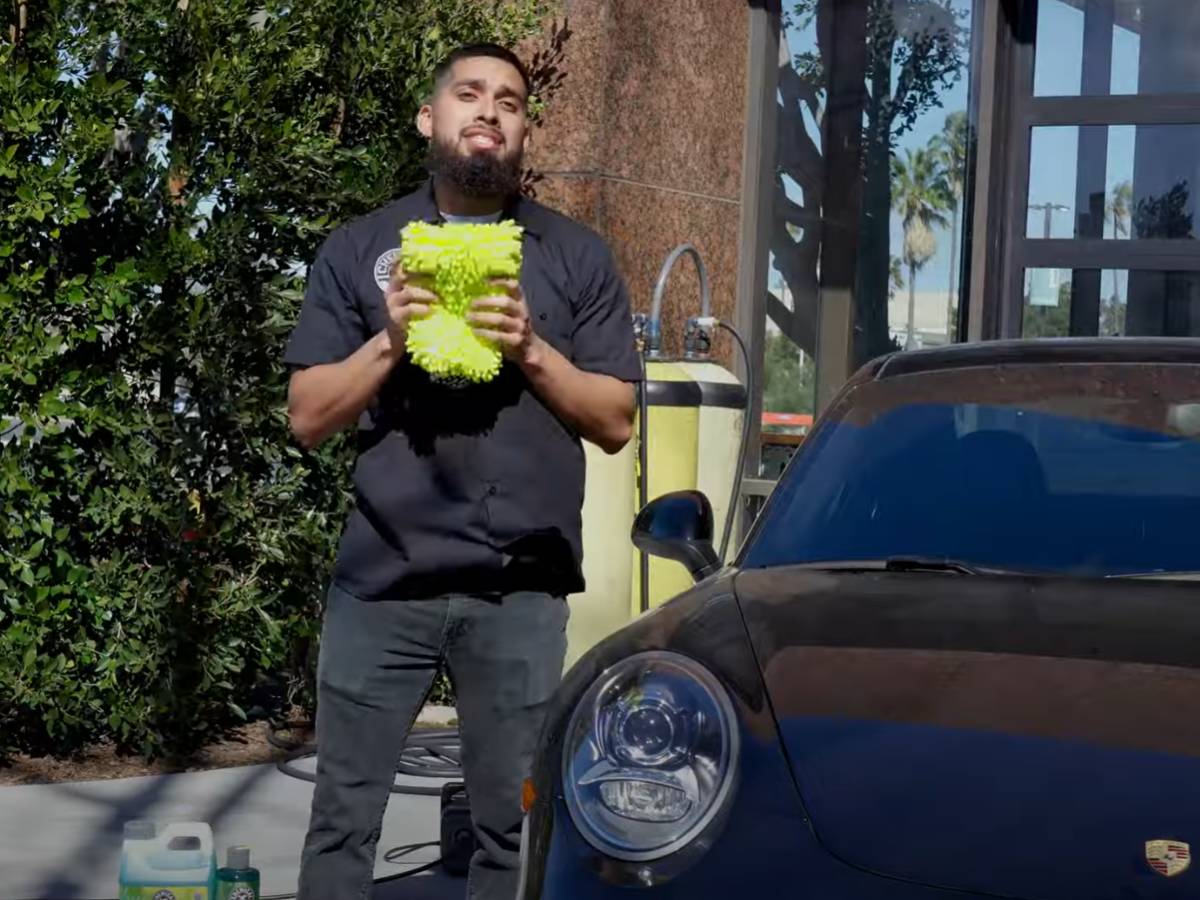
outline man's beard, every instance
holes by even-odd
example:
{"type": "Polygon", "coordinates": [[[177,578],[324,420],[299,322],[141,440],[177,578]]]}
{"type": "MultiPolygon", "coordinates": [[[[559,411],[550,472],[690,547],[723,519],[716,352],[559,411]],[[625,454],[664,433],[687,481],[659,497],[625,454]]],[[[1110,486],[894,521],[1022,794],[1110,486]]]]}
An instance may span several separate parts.
{"type": "Polygon", "coordinates": [[[432,175],[443,178],[452,184],[465,196],[475,198],[510,198],[520,191],[522,180],[522,154],[518,152],[506,158],[489,153],[478,153],[465,156],[458,152],[453,145],[449,145],[435,137],[429,142],[426,158],[426,167],[432,175]]]}

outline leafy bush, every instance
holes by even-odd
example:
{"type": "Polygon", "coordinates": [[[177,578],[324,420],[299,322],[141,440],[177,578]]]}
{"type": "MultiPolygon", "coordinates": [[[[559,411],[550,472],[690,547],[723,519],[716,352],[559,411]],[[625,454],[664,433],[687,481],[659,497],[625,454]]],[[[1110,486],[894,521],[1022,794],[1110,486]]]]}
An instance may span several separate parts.
{"type": "Polygon", "coordinates": [[[117,3],[52,0],[15,10],[0,62],[0,756],[13,751],[66,753],[105,737],[145,754],[182,752],[251,714],[273,714],[292,701],[306,702],[323,591],[348,503],[349,440],[343,438],[303,455],[289,441],[285,411],[286,373],[278,362],[302,297],[304,268],[331,227],[411,189],[422,177],[423,144],[411,124],[433,63],[460,41],[491,39],[511,44],[541,31],[548,0],[304,0],[127,0],[117,3]]]}

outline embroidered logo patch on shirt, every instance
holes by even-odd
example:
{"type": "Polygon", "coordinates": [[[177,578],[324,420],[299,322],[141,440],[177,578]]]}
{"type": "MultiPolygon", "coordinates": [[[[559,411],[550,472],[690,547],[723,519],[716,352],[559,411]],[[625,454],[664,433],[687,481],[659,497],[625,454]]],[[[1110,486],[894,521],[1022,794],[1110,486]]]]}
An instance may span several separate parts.
{"type": "Polygon", "coordinates": [[[374,266],[373,275],[375,282],[382,291],[386,291],[391,275],[393,267],[400,255],[401,249],[397,247],[389,250],[379,256],[374,266]]]}

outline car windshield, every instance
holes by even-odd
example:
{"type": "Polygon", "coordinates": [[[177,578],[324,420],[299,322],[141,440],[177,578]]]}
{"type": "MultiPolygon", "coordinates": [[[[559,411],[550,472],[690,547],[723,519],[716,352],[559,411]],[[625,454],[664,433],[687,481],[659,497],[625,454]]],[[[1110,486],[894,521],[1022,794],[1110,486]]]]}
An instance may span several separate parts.
{"type": "Polygon", "coordinates": [[[840,401],[790,465],[749,540],[741,563],[747,568],[894,559],[951,560],[970,566],[1082,576],[1119,576],[1173,573],[1195,578],[1200,559],[1200,366],[1127,364],[983,367],[906,375],[863,383],[840,401]]]}

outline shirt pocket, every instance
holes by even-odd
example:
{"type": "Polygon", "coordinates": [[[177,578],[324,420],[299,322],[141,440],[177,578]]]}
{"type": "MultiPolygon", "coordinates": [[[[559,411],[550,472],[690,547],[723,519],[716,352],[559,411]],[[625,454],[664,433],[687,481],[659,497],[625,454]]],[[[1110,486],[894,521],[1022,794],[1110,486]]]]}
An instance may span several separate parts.
{"type": "Polygon", "coordinates": [[[534,332],[568,359],[572,359],[574,320],[570,302],[564,290],[546,279],[535,278],[521,281],[534,332]]]}

